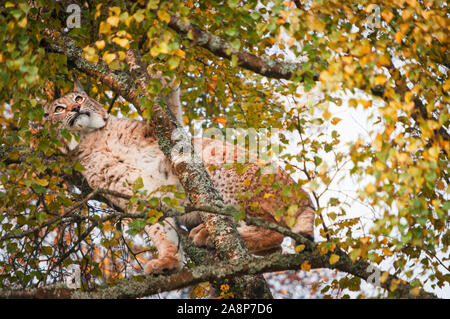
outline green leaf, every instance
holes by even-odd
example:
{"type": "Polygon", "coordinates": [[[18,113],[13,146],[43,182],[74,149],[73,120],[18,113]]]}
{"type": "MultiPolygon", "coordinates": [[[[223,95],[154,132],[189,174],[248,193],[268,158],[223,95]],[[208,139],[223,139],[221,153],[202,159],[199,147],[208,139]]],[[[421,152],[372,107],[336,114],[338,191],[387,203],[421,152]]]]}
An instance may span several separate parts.
{"type": "Polygon", "coordinates": [[[42,246],[41,251],[46,255],[51,255],[53,251],[53,248],[50,246],[42,246]]]}
{"type": "Polygon", "coordinates": [[[141,232],[147,224],[145,220],[140,219],[136,219],[132,221],[127,225],[131,228],[126,231],[126,232],[131,235],[136,235],[136,234],[141,232]]]}
{"type": "Polygon", "coordinates": [[[144,187],[144,185],[142,177],[138,177],[133,186],[133,187],[134,192],[136,192],[140,189],[144,187]]]}
{"type": "Polygon", "coordinates": [[[155,197],[151,197],[153,198],[150,198],[148,202],[149,204],[150,205],[154,207],[159,205],[160,203],[160,202],[159,198],[155,197]]]}
{"type": "Polygon", "coordinates": [[[314,156],[314,162],[316,166],[319,166],[322,162],[322,158],[318,157],[319,156],[314,156]]]}
{"type": "Polygon", "coordinates": [[[186,196],[185,192],[175,192],[174,194],[175,198],[183,200],[187,197],[186,196]]]}
{"type": "Polygon", "coordinates": [[[236,6],[239,4],[239,0],[228,0],[227,2],[229,7],[232,8],[238,7],[236,6]]]}
{"type": "Polygon", "coordinates": [[[17,243],[10,243],[8,244],[7,245],[7,249],[8,253],[12,254],[16,252],[18,250],[18,246],[17,243]]]}
{"type": "Polygon", "coordinates": [[[233,218],[235,223],[239,223],[238,222],[245,219],[246,215],[244,211],[242,210],[237,210],[233,212],[233,218]]]}
{"type": "Polygon", "coordinates": [[[81,172],[86,169],[85,168],[82,164],[77,161],[73,167],[74,170],[80,172],[81,172]]]}
{"type": "Polygon", "coordinates": [[[42,224],[47,218],[47,214],[45,212],[41,212],[40,211],[36,212],[36,220],[39,225],[43,225],[42,224]]]}

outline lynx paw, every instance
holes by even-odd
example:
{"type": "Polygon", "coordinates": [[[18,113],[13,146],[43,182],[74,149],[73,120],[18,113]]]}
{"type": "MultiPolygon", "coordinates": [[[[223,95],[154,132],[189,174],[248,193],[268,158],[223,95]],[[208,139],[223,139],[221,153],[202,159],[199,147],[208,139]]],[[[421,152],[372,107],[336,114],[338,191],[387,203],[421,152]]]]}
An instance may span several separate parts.
{"type": "Polygon", "coordinates": [[[214,246],[212,242],[208,232],[205,225],[201,224],[191,230],[189,234],[189,239],[197,246],[203,246],[212,247],[214,246]]]}
{"type": "Polygon", "coordinates": [[[179,271],[182,267],[182,262],[180,256],[165,256],[152,260],[146,263],[144,267],[144,274],[165,274],[174,272],[179,271]]]}

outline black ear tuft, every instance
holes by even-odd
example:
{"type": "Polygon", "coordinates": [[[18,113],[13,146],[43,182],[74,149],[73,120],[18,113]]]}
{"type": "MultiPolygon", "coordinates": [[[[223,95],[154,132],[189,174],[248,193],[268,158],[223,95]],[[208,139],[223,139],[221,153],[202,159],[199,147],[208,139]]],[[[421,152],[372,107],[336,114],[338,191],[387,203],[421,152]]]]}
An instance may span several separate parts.
{"type": "Polygon", "coordinates": [[[83,87],[77,78],[74,75],[73,79],[74,85],[73,91],[76,92],[81,93],[85,92],[83,87]]]}

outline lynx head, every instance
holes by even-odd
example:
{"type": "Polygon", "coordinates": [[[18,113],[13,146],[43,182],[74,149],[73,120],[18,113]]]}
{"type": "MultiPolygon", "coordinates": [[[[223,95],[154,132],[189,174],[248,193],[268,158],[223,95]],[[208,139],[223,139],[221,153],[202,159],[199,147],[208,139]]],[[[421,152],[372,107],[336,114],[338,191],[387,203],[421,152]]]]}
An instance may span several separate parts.
{"type": "Polygon", "coordinates": [[[58,125],[60,129],[65,128],[72,132],[87,133],[99,128],[105,126],[108,115],[106,111],[101,104],[88,96],[77,79],[75,79],[73,92],[67,94],[44,106],[46,120],[58,125]]]}

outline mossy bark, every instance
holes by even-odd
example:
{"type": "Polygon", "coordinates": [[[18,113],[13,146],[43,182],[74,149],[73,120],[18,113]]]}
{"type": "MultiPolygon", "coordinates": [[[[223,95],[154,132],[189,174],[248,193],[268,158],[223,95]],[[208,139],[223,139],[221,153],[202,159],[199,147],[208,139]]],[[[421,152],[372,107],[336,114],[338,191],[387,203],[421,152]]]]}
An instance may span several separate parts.
{"type": "MultiPolygon", "coordinates": [[[[323,255],[313,252],[304,252],[300,254],[287,254],[275,253],[262,258],[250,257],[204,266],[200,266],[167,276],[154,276],[150,275],[142,277],[128,278],[119,281],[115,285],[93,291],[71,290],[60,285],[33,289],[0,291],[0,298],[82,298],[97,299],[138,298],[166,291],[182,288],[206,281],[222,281],[226,279],[240,277],[247,274],[251,275],[284,270],[296,270],[307,261],[312,269],[320,268],[343,269],[359,265],[345,258],[331,266],[328,254],[323,255]]],[[[399,283],[396,287],[395,293],[404,298],[436,298],[435,295],[422,291],[418,294],[414,294],[411,285],[404,283],[399,283]]],[[[363,266],[360,270],[352,269],[352,273],[368,278],[363,266]]],[[[390,286],[392,282],[388,279],[384,285],[390,286]]]]}

